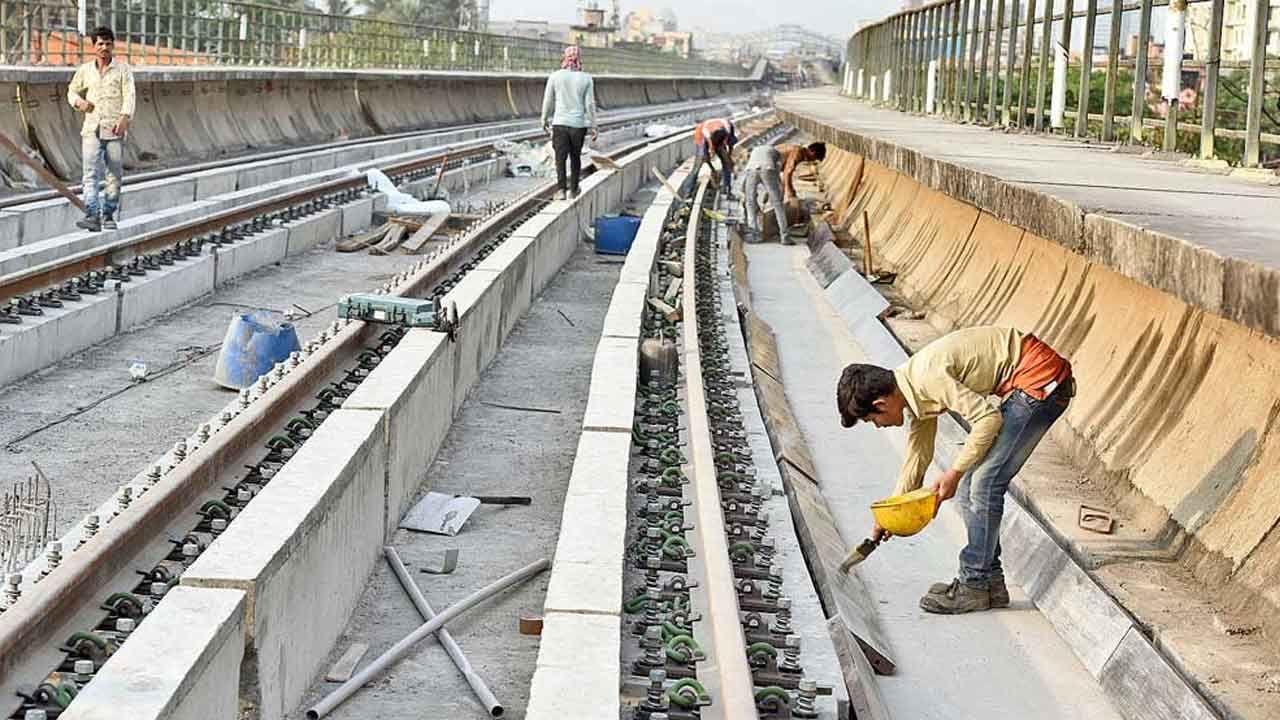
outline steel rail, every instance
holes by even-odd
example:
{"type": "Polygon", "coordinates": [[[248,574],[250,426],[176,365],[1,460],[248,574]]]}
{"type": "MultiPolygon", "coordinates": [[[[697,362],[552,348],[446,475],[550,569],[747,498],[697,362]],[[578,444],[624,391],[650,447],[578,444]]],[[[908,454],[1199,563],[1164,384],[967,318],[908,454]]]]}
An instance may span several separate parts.
{"type": "Polygon", "coordinates": [[[719,717],[731,720],[755,720],[759,717],[755,699],[753,677],[744,650],[746,644],[742,626],[733,566],[730,559],[715,460],[703,373],[697,305],[698,280],[696,272],[699,229],[703,221],[702,212],[708,189],[708,179],[700,182],[693,204],[685,240],[682,283],[683,357],[691,470],[690,487],[692,494],[697,553],[700,562],[689,564],[701,568],[700,589],[709,610],[704,621],[709,629],[704,646],[709,661],[699,668],[699,677],[706,676],[703,683],[716,700],[711,708],[719,717]]]}

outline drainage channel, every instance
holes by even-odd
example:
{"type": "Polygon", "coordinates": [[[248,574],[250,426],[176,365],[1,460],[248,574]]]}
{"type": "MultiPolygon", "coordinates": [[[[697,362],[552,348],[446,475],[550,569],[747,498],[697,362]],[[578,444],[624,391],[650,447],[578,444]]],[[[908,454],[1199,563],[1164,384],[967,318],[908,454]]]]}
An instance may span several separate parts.
{"type": "MultiPolygon", "coordinates": [[[[57,621],[43,616],[73,615],[73,631],[62,633],[57,648],[44,647],[31,661],[47,669],[34,671],[24,665],[16,675],[40,673],[42,677],[17,691],[22,704],[15,708],[0,707],[10,718],[28,720],[57,717],[132,633],[187,569],[273,478],[319,426],[395,347],[406,331],[339,320],[234,400],[218,417],[175,446],[163,459],[122,489],[114,500],[50,548],[36,569],[6,577],[4,615],[17,611],[24,594],[64,563],[65,555],[113,530],[112,521],[150,493],[166,493],[164,507],[181,507],[175,518],[146,518],[125,530],[139,536],[163,527],[162,538],[133,538],[150,545],[105,581],[94,585],[86,582],[26,608],[23,616],[31,620],[26,643],[38,623],[53,622],[40,628],[47,634],[57,621]],[[227,473],[218,463],[191,457],[205,445],[229,447],[222,459],[243,470],[227,473]],[[181,474],[197,489],[183,496],[172,491],[181,474]],[[67,595],[76,591],[101,599],[93,608],[67,595]],[[209,474],[212,484],[195,476],[209,474]]],[[[503,207],[449,247],[441,249],[382,287],[379,292],[441,300],[459,281],[548,203],[551,187],[545,185],[503,207]]],[[[607,154],[616,159],[671,136],[633,143],[607,154]]],[[[24,638],[0,638],[5,653],[23,645],[24,638]]],[[[93,565],[106,557],[86,558],[93,565]]]]}
{"type": "Polygon", "coordinates": [[[679,349],[667,345],[668,362],[642,372],[633,441],[639,451],[633,463],[628,584],[623,657],[641,695],[629,717],[642,720],[818,718],[818,697],[833,691],[808,678],[800,661],[800,641],[792,625],[791,601],[784,593],[783,578],[765,504],[773,492],[758,478],[737,393],[744,378],[732,368],[722,315],[735,309],[721,307],[716,243],[707,209],[714,206],[715,193],[703,182],[692,206],[680,209],[666,227],[659,269],[661,288],[675,287],[682,296],[679,313],[647,309],[644,334],[653,340],[680,338],[679,349]]]}

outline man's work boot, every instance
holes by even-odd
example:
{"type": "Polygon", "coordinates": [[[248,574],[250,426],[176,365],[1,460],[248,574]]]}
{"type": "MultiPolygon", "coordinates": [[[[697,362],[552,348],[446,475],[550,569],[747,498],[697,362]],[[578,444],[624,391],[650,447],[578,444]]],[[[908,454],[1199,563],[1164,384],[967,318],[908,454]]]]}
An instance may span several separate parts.
{"type": "Polygon", "coordinates": [[[102,220],[102,228],[105,230],[116,230],[118,227],[117,223],[112,214],[105,214],[102,220]]]}
{"type": "MultiPolygon", "coordinates": [[[[994,609],[1010,607],[1010,597],[1003,574],[991,576],[989,583],[990,608],[994,609]]],[[[945,595],[952,585],[948,583],[934,583],[929,590],[929,594],[936,595],[945,595]]]]}
{"type": "Polygon", "coordinates": [[[76,221],[75,225],[80,228],[92,232],[100,232],[102,228],[98,218],[94,216],[86,216],[80,220],[76,221]]]}
{"type": "Polygon", "coordinates": [[[976,588],[966,585],[958,580],[954,580],[946,589],[946,593],[940,594],[928,593],[922,597],[919,604],[921,608],[927,612],[938,614],[960,614],[977,611],[984,611],[990,609],[990,594],[988,590],[976,588]]]}

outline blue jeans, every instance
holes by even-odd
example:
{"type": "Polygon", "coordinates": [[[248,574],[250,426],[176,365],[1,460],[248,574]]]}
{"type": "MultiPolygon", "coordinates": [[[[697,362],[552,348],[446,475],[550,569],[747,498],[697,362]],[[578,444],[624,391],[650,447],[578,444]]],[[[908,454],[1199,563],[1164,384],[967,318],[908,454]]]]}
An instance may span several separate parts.
{"type": "Polygon", "coordinates": [[[82,138],[82,190],[87,217],[96,217],[100,210],[104,217],[114,218],[118,210],[123,173],[123,140],[119,138],[111,139],[101,139],[95,135],[82,138]],[[98,188],[105,175],[105,184],[101,193],[98,188]]]}
{"type": "Polygon", "coordinates": [[[967,527],[968,543],[961,551],[959,559],[959,579],[967,585],[987,589],[991,577],[1003,575],[999,535],[1006,492],[1011,482],[1050,427],[1065,411],[1074,392],[1074,380],[1068,380],[1041,402],[1016,389],[1000,406],[1003,424],[996,440],[984,459],[965,474],[958,487],[956,496],[967,527]]]}
{"type": "MultiPolygon", "coordinates": [[[[695,153],[695,161],[691,171],[680,188],[680,194],[691,200],[693,191],[697,188],[697,178],[704,163],[709,163],[709,150],[707,146],[698,147],[695,153]]],[[[729,167],[721,162],[723,167],[722,178],[722,187],[725,192],[729,192],[731,187],[732,173],[729,167]]]]}

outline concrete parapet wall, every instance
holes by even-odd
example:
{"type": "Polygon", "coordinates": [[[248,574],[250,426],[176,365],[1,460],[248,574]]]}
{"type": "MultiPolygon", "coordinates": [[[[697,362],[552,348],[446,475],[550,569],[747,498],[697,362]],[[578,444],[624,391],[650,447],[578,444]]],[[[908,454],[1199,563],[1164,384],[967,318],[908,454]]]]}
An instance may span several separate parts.
{"type": "MultiPolygon", "coordinates": [[[[330,71],[235,68],[139,68],[135,70],[139,106],[125,154],[126,169],[197,162],[253,149],[313,143],[469,123],[501,121],[538,115],[546,75],[523,73],[501,74],[375,71],[330,71]]],[[[35,138],[31,151],[66,181],[80,178],[79,128],[82,116],[66,104],[66,88],[72,68],[39,70],[10,69],[0,74],[0,92],[23,99],[0,112],[0,127],[16,138],[35,138]]],[[[745,78],[650,78],[602,75],[595,77],[601,107],[608,109],[710,97],[749,89],[755,82],[745,78]]]]}
{"type": "MultiPolygon", "coordinates": [[[[1261,614],[1272,618],[1280,602],[1275,593],[1280,572],[1280,496],[1271,477],[1280,455],[1280,402],[1270,390],[1280,369],[1280,340],[1190,299],[1168,292],[1124,271],[1127,262],[1071,248],[931,187],[885,165],[832,147],[822,170],[837,222],[845,225],[860,243],[862,210],[869,212],[876,268],[896,270],[898,288],[952,326],[1007,325],[1035,333],[1072,360],[1079,392],[1054,433],[1094,481],[1103,483],[1118,503],[1152,519],[1158,544],[1209,586],[1231,591],[1218,596],[1244,609],[1271,608],[1261,614]]],[[[1137,236],[1085,218],[1095,247],[1125,248],[1127,256],[1172,257],[1137,236]]],[[[1195,252],[1184,256],[1191,265],[1167,265],[1168,279],[1194,272],[1195,252]]],[[[1192,288],[1198,293],[1212,284],[1212,275],[1192,288]]]]}

